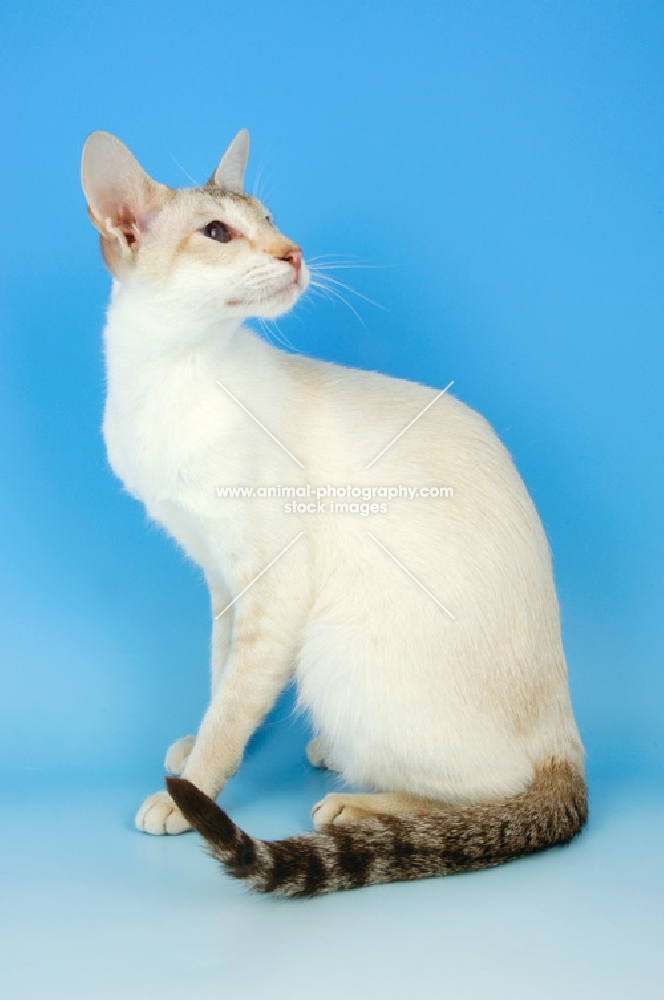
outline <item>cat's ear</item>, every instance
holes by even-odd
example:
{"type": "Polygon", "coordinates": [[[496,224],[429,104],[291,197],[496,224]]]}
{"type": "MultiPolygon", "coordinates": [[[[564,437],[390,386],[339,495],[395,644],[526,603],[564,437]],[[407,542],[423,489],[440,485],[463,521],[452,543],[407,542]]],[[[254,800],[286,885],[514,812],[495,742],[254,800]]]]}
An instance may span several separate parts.
{"type": "Polygon", "coordinates": [[[117,241],[123,257],[129,257],[139,249],[142,235],[146,230],[150,220],[164,204],[168,191],[167,187],[152,180],[145,172],[124,144],[109,133],[98,131],[89,136],[83,148],[81,168],[82,187],[87,201],[90,218],[105,240],[117,241]]]}
{"type": "Polygon", "coordinates": [[[248,160],[249,148],[249,134],[246,129],[242,129],[237,134],[224,154],[216,170],[211,177],[208,184],[224,188],[232,191],[243,192],[244,176],[248,160]]]}

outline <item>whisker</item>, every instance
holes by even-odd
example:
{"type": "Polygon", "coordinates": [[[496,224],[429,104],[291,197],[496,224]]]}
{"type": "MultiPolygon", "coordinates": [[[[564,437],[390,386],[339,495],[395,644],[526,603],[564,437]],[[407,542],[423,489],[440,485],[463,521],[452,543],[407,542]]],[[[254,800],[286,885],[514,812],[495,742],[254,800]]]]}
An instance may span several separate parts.
{"type": "Polygon", "coordinates": [[[356,317],[362,326],[366,328],[366,323],[357,311],[346,298],[334,289],[320,284],[313,281],[309,285],[321,293],[333,296],[341,301],[356,317]]]}
{"type": "Polygon", "coordinates": [[[305,261],[310,269],[318,272],[325,271],[343,269],[385,269],[394,267],[398,265],[384,264],[380,265],[376,264],[352,263],[346,263],[336,262],[327,264],[325,263],[318,263],[311,267],[311,261],[305,261]]]}
{"type": "MultiPolygon", "coordinates": [[[[276,347],[286,348],[296,354],[304,353],[298,349],[283,332],[275,320],[268,320],[264,317],[256,315],[250,318],[256,321],[265,340],[269,343],[276,347]]],[[[258,305],[264,300],[264,296],[259,293],[255,300],[258,305]]]]}
{"type": "Polygon", "coordinates": [[[363,260],[351,253],[319,253],[307,258],[307,263],[313,263],[316,261],[329,261],[330,264],[338,264],[342,263],[353,264],[368,264],[370,261],[363,260]]]}
{"type": "Polygon", "coordinates": [[[263,321],[260,317],[256,316],[251,318],[251,319],[255,320],[257,324],[260,328],[260,333],[266,340],[270,341],[269,334],[264,325],[263,321]]]}
{"type": "Polygon", "coordinates": [[[271,150],[266,150],[261,157],[255,177],[252,194],[255,199],[262,202],[267,186],[272,180],[274,176],[274,171],[273,154],[271,150]]]}
{"type": "Polygon", "coordinates": [[[370,298],[354,289],[350,286],[333,278],[328,275],[323,275],[319,274],[315,276],[322,279],[321,284],[325,282],[329,282],[342,289],[366,301],[376,307],[389,312],[388,308],[370,298]]]}
{"type": "Polygon", "coordinates": [[[347,256],[349,255],[339,252],[332,252],[316,255],[311,259],[319,259],[325,257],[336,257],[347,256]]]}
{"type": "Polygon", "coordinates": [[[188,179],[192,182],[194,186],[198,187],[200,186],[199,182],[188,173],[188,172],[176,158],[168,147],[166,145],[166,150],[173,161],[176,165],[188,179]]]}
{"type": "Polygon", "coordinates": [[[295,353],[301,353],[284,333],[274,319],[268,320],[261,318],[261,323],[270,334],[276,346],[278,344],[288,349],[295,353]]]}
{"type": "Polygon", "coordinates": [[[272,167],[267,171],[256,196],[258,201],[264,204],[270,199],[271,199],[274,188],[275,167],[272,167]]]}
{"type": "Polygon", "coordinates": [[[275,318],[272,322],[282,343],[295,353],[301,353],[290,340],[283,332],[275,318]]]}

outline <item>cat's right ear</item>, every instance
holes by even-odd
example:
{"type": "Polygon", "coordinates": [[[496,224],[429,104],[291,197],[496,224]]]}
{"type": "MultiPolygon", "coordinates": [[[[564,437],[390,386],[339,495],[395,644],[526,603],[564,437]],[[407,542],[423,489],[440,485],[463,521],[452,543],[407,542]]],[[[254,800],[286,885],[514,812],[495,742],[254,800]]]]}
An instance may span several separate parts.
{"type": "Polygon", "coordinates": [[[145,172],[125,145],[111,134],[97,130],[89,136],[83,148],[81,168],[81,179],[90,217],[103,238],[113,242],[125,260],[132,257],[140,248],[141,238],[151,219],[163,205],[168,191],[167,187],[152,180],[145,172]]]}

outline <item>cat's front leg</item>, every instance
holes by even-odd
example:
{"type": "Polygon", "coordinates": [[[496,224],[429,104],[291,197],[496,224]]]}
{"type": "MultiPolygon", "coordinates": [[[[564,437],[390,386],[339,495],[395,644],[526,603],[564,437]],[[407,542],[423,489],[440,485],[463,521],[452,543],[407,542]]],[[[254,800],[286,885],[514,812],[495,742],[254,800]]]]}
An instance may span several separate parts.
{"type": "MultiPolygon", "coordinates": [[[[239,766],[247,741],[270,709],[291,675],[295,653],[298,624],[280,607],[275,607],[271,615],[266,614],[267,595],[258,584],[244,597],[242,609],[236,611],[232,649],[183,770],[181,774],[214,799],[239,766]]],[[[136,816],[136,824],[139,829],[152,834],[180,833],[190,828],[166,792],[161,791],[147,798],[136,816]]]]}
{"type": "MultiPolygon", "coordinates": [[[[211,698],[213,697],[222,677],[228,658],[232,639],[233,619],[233,608],[228,609],[225,614],[221,614],[231,601],[228,591],[208,578],[208,584],[210,591],[212,618],[211,653],[211,698]]],[[[169,774],[181,776],[196,740],[194,734],[177,739],[168,749],[164,761],[164,767],[169,774]]]]}
{"type": "Polygon", "coordinates": [[[208,577],[212,617],[211,652],[211,698],[213,698],[222,678],[229,656],[232,642],[235,607],[228,607],[232,600],[232,596],[226,588],[208,577]]]}

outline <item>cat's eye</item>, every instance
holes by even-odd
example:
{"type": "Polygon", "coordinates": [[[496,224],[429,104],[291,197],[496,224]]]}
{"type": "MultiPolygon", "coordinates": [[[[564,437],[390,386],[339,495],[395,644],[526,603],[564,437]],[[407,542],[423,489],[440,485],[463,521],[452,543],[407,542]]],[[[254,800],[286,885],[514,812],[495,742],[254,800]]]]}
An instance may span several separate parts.
{"type": "Polygon", "coordinates": [[[274,219],[271,213],[269,213],[265,215],[265,220],[270,226],[274,227],[274,219]]]}
{"type": "Polygon", "coordinates": [[[205,236],[221,243],[228,243],[232,238],[232,232],[229,226],[218,220],[214,220],[206,225],[201,231],[205,236]]]}

